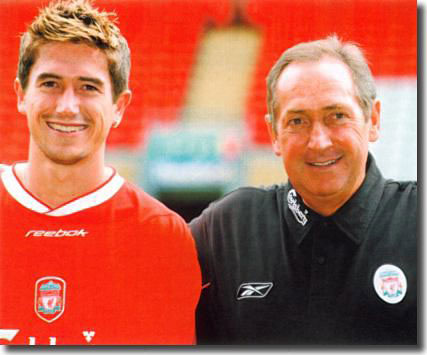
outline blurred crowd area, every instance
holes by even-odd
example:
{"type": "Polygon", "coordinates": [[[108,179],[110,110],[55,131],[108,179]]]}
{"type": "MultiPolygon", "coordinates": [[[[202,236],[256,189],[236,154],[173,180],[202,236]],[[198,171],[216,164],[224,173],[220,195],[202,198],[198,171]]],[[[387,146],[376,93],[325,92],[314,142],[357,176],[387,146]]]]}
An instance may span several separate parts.
{"type": "MultiPolygon", "coordinates": [[[[370,147],[385,176],[397,179],[417,179],[417,3],[412,0],[139,0],[97,0],[96,6],[118,13],[120,30],[128,40],[132,55],[131,88],[133,92],[133,100],[120,127],[112,131],[108,142],[107,155],[108,163],[116,167],[123,176],[145,189],[189,220],[211,201],[237,186],[248,185],[255,186],[286,182],[286,175],[279,159],[273,155],[264,121],[266,110],[266,75],[283,50],[299,42],[319,39],[335,32],[341,39],[356,42],[363,47],[377,82],[378,95],[382,102],[381,138],[370,147]]],[[[25,117],[17,113],[13,83],[16,73],[20,33],[48,0],[0,0],[0,163],[10,163],[27,159],[28,135],[25,117]]]]}

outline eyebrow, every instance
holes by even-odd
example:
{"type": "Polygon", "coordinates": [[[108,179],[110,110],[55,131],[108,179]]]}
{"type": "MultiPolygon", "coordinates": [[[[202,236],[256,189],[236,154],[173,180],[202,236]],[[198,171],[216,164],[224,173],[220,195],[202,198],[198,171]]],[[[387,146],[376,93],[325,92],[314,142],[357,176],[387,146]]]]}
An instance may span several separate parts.
{"type": "Polygon", "coordinates": [[[58,75],[51,73],[41,73],[37,78],[36,80],[39,81],[47,79],[58,79],[62,78],[58,75]]]}
{"type": "MultiPolygon", "coordinates": [[[[332,105],[326,106],[321,108],[322,111],[329,111],[339,109],[344,109],[344,106],[339,104],[334,104],[332,105]]],[[[302,114],[306,112],[311,111],[310,109],[298,109],[294,110],[288,110],[287,113],[294,114],[302,114]]]]}
{"type": "MultiPolygon", "coordinates": [[[[82,77],[78,77],[78,79],[79,81],[90,82],[100,87],[104,87],[104,82],[101,80],[97,78],[81,76],[82,77]]],[[[37,78],[36,80],[39,81],[49,79],[62,79],[62,77],[56,74],[52,73],[41,73],[37,78]]]]}
{"type": "Polygon", "coordinates": [[[81,81],[90,82],[100,87],[104,87],[104,82],[101,80],[97,78],[89,77],[79,77],[78,80],[81,81]]]}
{"type": "Polygon", "coordinates": [[[334,105],[327,106],[323,108],[322,109],[326,111],[329,110],[344,109],[343,105],[338,104],[334,104],[334,105]]]}
{"type": "Polygon", "coordinates": [[[287,113],[290,114],[288,113],[293,114],[300,114],[305,112],[308,110],[304,110],[303,109],[299,110],[288,110],[287,113]]]}

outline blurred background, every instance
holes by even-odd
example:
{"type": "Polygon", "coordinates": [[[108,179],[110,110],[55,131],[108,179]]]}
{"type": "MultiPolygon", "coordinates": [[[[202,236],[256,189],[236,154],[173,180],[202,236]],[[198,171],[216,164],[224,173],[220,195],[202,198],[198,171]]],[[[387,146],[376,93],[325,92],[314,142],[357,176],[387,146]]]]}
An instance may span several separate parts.
{"type": "MultiPolygon", "coordinates": [[[[211,202],[236,187],[245,185],[256,186],[286,182],[287,178],[280,160],[273,154],[264,121],[266,94],[265,78],[270,68],[285,49],[299,42],[317,39],[335,33],[341,38],[359,43],[364,49],[377,83],[378,95],[382,102],[381,138],[370,147],[385,177],[399,179],[417,179],[417,2],[412,0],[135,0],[97,0],[95,6],[118,13],[120,30],[128,40],[132,55],[131,85],[133,100],[119,128],[112,131],[108,141],[107,160],[121,175],[138,185],[176,211],[189,221],[211,202]]],[[[13,86],[18,58],[19,36],[38,12],[38,8],[49,2],[42,0],[0,0],[0,164],[27,160],[28,134],[25,117],[18,114],[13,86]]]]}

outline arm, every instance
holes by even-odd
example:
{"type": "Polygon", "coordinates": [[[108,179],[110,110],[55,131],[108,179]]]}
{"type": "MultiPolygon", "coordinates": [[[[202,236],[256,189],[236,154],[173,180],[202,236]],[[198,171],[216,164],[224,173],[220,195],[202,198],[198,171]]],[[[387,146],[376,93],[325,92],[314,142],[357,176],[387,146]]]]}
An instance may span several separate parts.
{"type": "Polygon", "coordinates": [[[208,213],[205,211],[202,215],[190,222],[190,228],[196,243],[200,265],[202,272],[202,291],[196,313],[196,324],[197,344],[220,344],[219,335],[216,330],[215,313],[215,301],[214,297],[215,289],[214,281],[211,274],[209,264],[209,257],[211,250],[209,246],[209,235],[206,228],[208,213]]]}
{"type": "MultiPolygon", "coordinates": [[[[201,278],[200,271],[195,244],[187,224],[179,217],[175,215],[160,218],[162,224],[165,244],[162,243],[167,254],[161,264],[165,263],[172,276],[167,279],[168,284],[161,286],[163,303],[161,307],[161,317],[167,317],[167,319],[159,320],[162,325],[158,331],[159,339],[167,339],[168,344],[195,344],[195,313],[201,290],[201,278]]],[[[158,233],[160,233],[159,226],[157,226],[158,233]]],[[[166,343],[159,340],[159,344],[166,343]]]]}

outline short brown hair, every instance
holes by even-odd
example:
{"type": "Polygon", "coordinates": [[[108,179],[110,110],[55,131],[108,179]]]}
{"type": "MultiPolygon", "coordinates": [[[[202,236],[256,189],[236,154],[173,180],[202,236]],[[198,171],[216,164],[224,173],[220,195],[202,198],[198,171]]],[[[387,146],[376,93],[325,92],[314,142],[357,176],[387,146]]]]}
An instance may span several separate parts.
{"type": "Polygon", "coordinates": [[[36,60],[39,47],[44,44],[55,41],[62,42],[84,43],[92,47],[101,49],[107,55],[109,73],[112,83],[114,102],[122,92],[128,89],[130,66],[130,51],[126,40],[121,34],[119,28],[115,25],[116,19],[116,13],[100,11],[92,6],[92,2],[88,0],[60,0],[51,3],[46,7],[40,10],[39,14],[29,26],[26,32],[21,37],[18,67],[18,78],[24,90],[26,89],[31,69],[36,60]]]}
{"type": "Polygon", "coordinates": [[[277,109],[276,90],[278,80],[280,75],[287,66],[293,62],[301,62],[318,61],[324,56],[330,56],[336,58],[346,64],[350,70],[356,89],[356,96],[367,120],[371,113],[373,102],[376,97],[376,90],[374,80],[368,64],[361,49],[357,44],[350,42],[341,42],[336,35],[332,35],[324,39],[310,42],[304,42],[296,45],[286,50],[274,65],[267,76],[267,102],[268,112],[271,118],[274,130],[276,129],[275,114],[277,109]]]}

